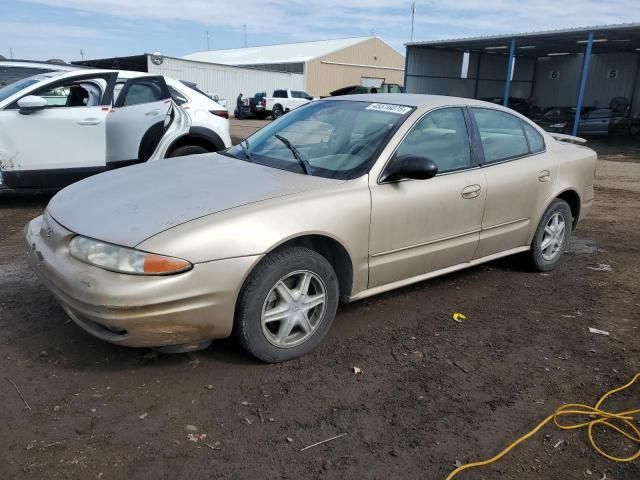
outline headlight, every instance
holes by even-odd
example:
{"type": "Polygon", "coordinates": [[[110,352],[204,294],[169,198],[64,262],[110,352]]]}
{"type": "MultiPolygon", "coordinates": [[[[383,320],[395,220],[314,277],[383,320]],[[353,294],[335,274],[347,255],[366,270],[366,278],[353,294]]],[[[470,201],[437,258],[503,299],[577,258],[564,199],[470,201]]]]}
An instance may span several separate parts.
{"type": "Polygon", "coordinates": [[[190,263],[181,259],[154,254],[103,242],[78,235],[70,240],[69,251],[74,258],[107,270],[122,273],[144,275],[167,275],[186,271],[192,267],[190,263]]]}
{"type": "Polygon", "coordinates": [[[556,123],[558,124],[554,124],[550,125],[550,128],[559,128],[561,129],[566,127],[567,125],[567,123],[556,123]]]}

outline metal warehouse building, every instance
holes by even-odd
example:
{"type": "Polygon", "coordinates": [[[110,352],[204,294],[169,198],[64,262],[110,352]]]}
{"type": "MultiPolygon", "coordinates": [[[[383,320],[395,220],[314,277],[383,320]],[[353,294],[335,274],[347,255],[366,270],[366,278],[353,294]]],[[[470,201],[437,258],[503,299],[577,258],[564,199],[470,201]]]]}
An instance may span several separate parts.
{"type": "Polygon", "coordinates": [[[332,91],[351,85],[378,86],[382,83],[403,84],[404,56],[381,39],[376,37],[348,38],[266,46],[210,51],[196,52],[182,58],[190,60],[264,69],[273,71],[294,73],[303,76],[304,89],[314,96],[326,96],[332,91]]]}
{"type": "MultiPolygon", "coordinates": [[[[407,92],[450,95],[472,98],[501,97],[506,106],[508,97],[519,97],[532,100],[539,107],[563,106],[576,107],[578,113],[584,105],[607,109],[612,99],[622,97],[628,100],[630,116],[640,116],[640,24],[635,23],[581,28],[553,31],[435,41],[407,43],[405,87],[407,92]]],[[[574,122],[574,135],[578,125],[574,122]]]]}

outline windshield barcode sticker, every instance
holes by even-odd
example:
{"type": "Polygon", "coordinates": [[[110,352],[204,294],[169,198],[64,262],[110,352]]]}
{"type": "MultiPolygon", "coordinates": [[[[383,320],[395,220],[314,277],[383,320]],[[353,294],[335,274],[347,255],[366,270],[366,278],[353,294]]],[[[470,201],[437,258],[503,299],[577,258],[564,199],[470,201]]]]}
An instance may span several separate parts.
{"type": "Polygon", "coordinates": [[[366,107],[366,110],[373,110],[386,112],[398,114],[402,115],[405,114],[411,110],[411,107],[404,106],[400,105],[388,104],[373,103],[366,107]]]}

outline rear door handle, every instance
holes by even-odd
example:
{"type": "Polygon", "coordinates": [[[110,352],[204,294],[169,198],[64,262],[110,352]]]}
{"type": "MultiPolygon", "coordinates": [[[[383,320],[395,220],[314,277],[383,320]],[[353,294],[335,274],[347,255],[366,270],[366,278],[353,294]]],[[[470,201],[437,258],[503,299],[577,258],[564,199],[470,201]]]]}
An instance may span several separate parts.
{"type": "Polygon", "coordinates": [[[97,118],[86,118],[77,122],[78,125],[89,126],[93,126],[101,124],[101,120],[97,118]]]}
{"type": "Polygon", "coordinates": [[[466,187],[462,190],[461,194],[464,199],[472,199],[478,197],[480,193],[481,189],[480,185],[474,184],[475,185],[470,185],[466,187]]]}
{"type": "Polygon", "coordinates": [[[153,111],[146,112],[145,115],[148,116],[154,116],[159,114],[161,112],[158,110],[151,110],[153,111]]]}
{"type": "Polygon", "coordinates": [[[544,170],[540,172],[539,171],[538,180],[541,182],[546,182],[550,180],[551,176],[551,172],[548,170],[544,170]]]}

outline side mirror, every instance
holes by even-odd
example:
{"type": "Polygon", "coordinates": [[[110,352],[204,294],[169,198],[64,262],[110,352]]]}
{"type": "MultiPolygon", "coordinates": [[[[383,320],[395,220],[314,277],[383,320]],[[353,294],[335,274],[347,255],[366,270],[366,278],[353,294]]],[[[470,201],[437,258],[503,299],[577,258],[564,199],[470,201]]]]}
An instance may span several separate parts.
{"type": "Polygon", "coordinates": [[[312,101],[314,97],[313,97],[309,95],[310,96],[306,96],[306,100],[308,100],[312,101]]]}
{"type": "Polygon", "coordinates": [[[438,172],[438,168],[435,162],[425,157],[414,155],[406,155],[404,156],[394,157],[383,175],[382,180],[386,182],[392,182],[404,179],[426,180],[435,176],[438,172]]]}
{"type": "Polygon", "coordinates": [[[48,105],[47,100],[41,97],[32,95],[28,95],[18,100],[18,105],[20,108],[19,113],[26,115],[30,114],[43,109],[47,108],[48,105]]]}

